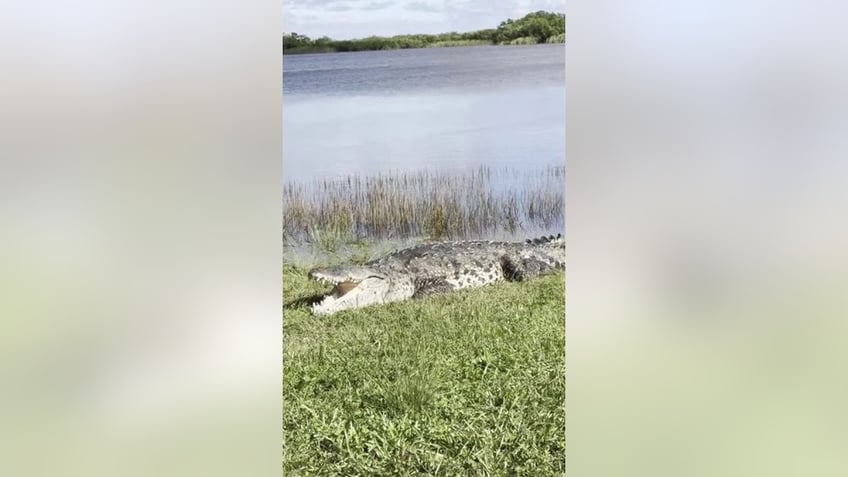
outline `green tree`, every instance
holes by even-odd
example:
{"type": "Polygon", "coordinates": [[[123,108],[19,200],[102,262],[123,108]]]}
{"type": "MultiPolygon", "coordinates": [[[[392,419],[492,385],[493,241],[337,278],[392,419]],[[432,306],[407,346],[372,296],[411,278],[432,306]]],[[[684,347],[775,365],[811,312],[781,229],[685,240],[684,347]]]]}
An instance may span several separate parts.
{"type": "Polygon", "coordinates": [[[523,44],[565,42],[565,14],[541,11],[528,14],[518,20],[508,19],[503,21],[495,28],[463,33],[448,32],[435,35],[425,34],[397,35],[389,38],[385,37],[370,36],[362,39],[337,41],[325,36],[314,40],[305,35],[300,35],[294,32],[283,36],[283,51],[298,52],[333,51],[355,51],[406,48],[421,48],[438,43],[442,45],[461,44],[470,41],[478,42],[482,41],[497,44],[523,44]]]}

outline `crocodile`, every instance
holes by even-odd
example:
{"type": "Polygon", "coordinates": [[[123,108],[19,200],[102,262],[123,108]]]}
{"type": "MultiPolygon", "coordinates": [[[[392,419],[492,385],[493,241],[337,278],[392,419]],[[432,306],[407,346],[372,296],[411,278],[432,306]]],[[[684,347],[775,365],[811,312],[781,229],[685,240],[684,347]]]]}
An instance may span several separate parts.
{"type": "Polygon", "coordinates": [[[565,240],[559,234],[516,242],[492,241],[461,241],[428,243],[401,250],[361,265],[344,265],[312,269],[308,274],[309,278],[333,286],[332,290],[321,297],[310,306],[315,315],[328,315],[344,310],[417,298],[460,289],[486,286],[501,281],[523,281],[565,269],[565,240]]]}

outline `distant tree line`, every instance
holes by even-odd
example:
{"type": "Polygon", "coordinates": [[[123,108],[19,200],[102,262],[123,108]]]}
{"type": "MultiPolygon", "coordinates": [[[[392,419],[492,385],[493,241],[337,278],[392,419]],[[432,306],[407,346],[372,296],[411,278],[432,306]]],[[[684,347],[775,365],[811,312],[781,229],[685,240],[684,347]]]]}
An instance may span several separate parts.
{"type": "Polygon", "coordinates": [[[283,36],[282,46],[284,53],[292,54],[297,53],[342,52],[373,50],[401,49],[448,46],[495,45],[550,43],[565,43],[565,14],[542,11],[536,11],[516,20],[508,19],[495,28],[463,33],[452,32],[437,34],[421,34],[399,35],[388,37],[371,36],[366,38],[350,40],[334,40],[326,36],[314,39],[293,32],[283,36]]]}

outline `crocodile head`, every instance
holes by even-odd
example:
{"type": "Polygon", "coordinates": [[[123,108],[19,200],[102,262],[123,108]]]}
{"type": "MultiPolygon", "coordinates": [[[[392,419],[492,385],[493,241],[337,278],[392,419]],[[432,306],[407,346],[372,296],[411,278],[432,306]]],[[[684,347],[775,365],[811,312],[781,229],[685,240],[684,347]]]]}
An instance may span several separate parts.
{"type": "Polygon", "coordinates": [[[411,297],[414,291],[411,278],[403,276],[394,276],[366,266],[338,266],[340,267],[317,268],[309,272],[308,277],[323,283],[333,285],[333,289],[320,301],[312,306],[312,313],[326,315],[349,309],[407,299],[411,297]]]}

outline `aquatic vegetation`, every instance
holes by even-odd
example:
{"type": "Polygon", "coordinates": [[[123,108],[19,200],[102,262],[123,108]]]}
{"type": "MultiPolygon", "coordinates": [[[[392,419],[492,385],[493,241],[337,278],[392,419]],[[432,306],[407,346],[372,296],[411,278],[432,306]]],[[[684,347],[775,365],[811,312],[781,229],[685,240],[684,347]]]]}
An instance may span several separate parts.
{"type": "Polygon", "coordinates": [[[285,244],[314,243],[331,252],[338,243],[359,241],[365,239],[397,239],[422,236],[432,239],[471,239],[504,232],[511,234],[536,231],[561,230],[564,222],[564,165],[521,171],[510,168],[494,169],[485,166],[466,173],[433,172],[428,170],[382,174],[367,176],[356,175],[332,179],[317,179],[309,183],[287,182],[283,190],[283,234],[285,244]]]}

